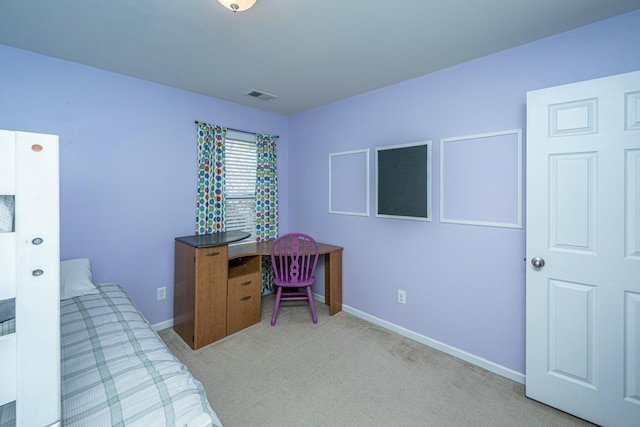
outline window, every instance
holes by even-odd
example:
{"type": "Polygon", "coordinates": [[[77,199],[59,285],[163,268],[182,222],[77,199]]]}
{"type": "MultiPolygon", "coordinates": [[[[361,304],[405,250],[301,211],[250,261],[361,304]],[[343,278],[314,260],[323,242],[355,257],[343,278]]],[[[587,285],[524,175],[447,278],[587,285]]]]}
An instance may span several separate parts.
{"type": "Polygon", "coordinates": [[[257,159],[255,134],[232,131],[228,131],[225,141],[225,177],[226,231],[240,230],[251,233],[251,239],[255,239],[256,231],[256,201],[257,159]]]}

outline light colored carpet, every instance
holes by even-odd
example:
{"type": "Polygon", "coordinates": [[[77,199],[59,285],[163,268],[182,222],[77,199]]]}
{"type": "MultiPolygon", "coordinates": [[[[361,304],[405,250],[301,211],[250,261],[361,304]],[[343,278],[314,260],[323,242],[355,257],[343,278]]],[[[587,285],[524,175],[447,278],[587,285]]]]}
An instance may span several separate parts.
{"type": "Polygon", "coordinates": [[[464,426],[588,426],[592,424],[524,397],[524,386],[394,333],[343,312],[330,317],[327,305],[317,302],[318,324],[313,325],[308,307],[296,303],[281,307],[276,326],[270,327],[273,295],[263,297],[262,319],[260,323],[198,350],[192,351],[171,328],[160,331],[160,335],[174,354],[187,365],[191,372],[205,387],[212,406],[226,427],[247,426],[464,426]]]}

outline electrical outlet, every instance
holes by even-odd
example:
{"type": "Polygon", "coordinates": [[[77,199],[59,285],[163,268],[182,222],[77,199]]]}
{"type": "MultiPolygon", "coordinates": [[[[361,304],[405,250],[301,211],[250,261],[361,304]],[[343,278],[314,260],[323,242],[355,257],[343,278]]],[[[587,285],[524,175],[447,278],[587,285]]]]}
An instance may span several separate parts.
{"type": "Polygon", "coordinates": [[[166,298],[166,287],[161,287],[157,288],[157,301],[165,300],[166,298]]]}
{"type": "Polygon", "coordinates": [[[402,304],[406,304],[406,291],[402,290],[398,290],[398,302],[402,304]]]}

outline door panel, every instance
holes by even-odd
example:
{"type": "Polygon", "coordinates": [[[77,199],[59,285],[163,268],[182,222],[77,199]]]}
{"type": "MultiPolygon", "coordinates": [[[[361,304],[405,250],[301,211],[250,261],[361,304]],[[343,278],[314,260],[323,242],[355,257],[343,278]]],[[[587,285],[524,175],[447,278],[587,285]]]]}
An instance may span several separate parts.
{"type": "Polygon", "coordinates": [[[626,213],[625,228],[625,253],[626,257],[640,261],[640,150],[626,150],[626,182],[627,184],[625,198],[626,213]]]}
{"type": "Polygon", "coordinates": [[[625,358],[625,399],[633,403],[640,405],[640,293],[625,292],[625,347],[626,351],[625,358]]]}
{"type": "Polygon", "coordinates": [[[595,176],[597,157],[596,153],[582,153],[578,154],[559,154],[550,156],[549,221],[550,247],[556,250],[580,251],[594,253],[595,249],[595,208],[597,195],[594,193],[596,176],[595,176]]]}
{"type": "Polygon", "coordinates": [[[594,323],[596,288],[591,285],[567,282],[559,280],[550,280],[548,317],[549,331],[549,372],[556,376],[593,388],[594,376],[594,323]]]}

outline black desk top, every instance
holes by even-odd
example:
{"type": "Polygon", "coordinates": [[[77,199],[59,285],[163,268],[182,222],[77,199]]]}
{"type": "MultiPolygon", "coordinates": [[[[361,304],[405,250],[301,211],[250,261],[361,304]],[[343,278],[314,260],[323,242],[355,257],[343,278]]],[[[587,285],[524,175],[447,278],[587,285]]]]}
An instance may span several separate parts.
{"type": "Polygon", "coordinates": [[[228,231],[219,233],[200,235],[177,237],[175,240],[193,247],[198,248],[221,246],[248,238],[251,234],[247,232],[239,231],[228,231]]]}

